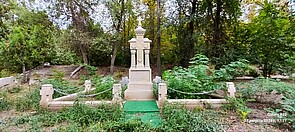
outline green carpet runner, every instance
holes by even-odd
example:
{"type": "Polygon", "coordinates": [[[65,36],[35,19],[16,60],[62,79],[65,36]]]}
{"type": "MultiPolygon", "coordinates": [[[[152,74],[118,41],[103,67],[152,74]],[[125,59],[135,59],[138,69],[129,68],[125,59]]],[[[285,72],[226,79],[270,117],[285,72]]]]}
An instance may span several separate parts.
{"type": "Polygon", "coordinates": [[[160,112],[156,103],[156,101],[152,100],[148,101],[126,101],[123,107],[124,112],[125,112],[127,120],[128,119],[134,119],[138,118],[141,119],[142,122],[149,123],[153,126],[155,127],[159,125],[160,123],[161,118],[160,116],[160,112]]]}

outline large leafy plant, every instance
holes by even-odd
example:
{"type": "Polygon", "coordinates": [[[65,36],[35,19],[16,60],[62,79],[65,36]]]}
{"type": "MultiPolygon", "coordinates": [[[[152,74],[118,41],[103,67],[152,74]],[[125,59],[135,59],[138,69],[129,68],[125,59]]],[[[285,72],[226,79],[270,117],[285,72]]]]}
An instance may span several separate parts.
{"type": "MultiPolygon", "coordinates": [[[[179,67],[175,67],[171,70],[168,70],[163,73],[163,80],[167,80],[169,89],[173,88],[180,91],[194,93],[214,90],[220,88],[224,88],[224,83],[220,82],[225,81],[232,79],[236,76],[239,76],[245,74],[248,69],[249,65],[248,65],[246,60],[244,60],[236,61],[224,66],[218,70],[209,67],[209,60],[206,56],[199,54],[196,55],[196,56],[191,59],[190,63],[191,65],[187,68],[179,67]]],[[[188,95],[169,90],[168,91],[168,97],[171,98],[198,98],[201,96],[192,95],[188,95]]]]}

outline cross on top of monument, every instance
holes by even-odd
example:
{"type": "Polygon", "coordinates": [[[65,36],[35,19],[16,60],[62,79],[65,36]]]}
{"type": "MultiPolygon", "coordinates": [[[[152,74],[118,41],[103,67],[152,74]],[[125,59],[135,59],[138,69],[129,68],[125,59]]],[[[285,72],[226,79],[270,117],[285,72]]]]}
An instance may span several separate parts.
{"type": "Polygon", "coordinates": [[[140,26],[141,28],[142,24],[143,23],[141,23],[143,19],[140,17],[138,19],[138,26],[140,26]]]}

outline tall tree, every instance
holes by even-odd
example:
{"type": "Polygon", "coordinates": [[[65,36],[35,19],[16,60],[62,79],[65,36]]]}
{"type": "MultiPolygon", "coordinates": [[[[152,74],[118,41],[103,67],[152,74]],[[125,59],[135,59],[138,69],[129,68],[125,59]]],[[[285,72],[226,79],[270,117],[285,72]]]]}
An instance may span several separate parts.
{"type": "MultiPolygon", "coordinates": [[[[136,21],[134,12],[133,11],[133,4],[136,4],[137,1],[127,0],[109,0],[111,1],[107,1],[106,5],[110,13],[112,24],[112,31],[114,35],[112,43],[113,43],[112,50],[111,62],[110,71],[112,74],[114,71],[114,67],[116,58],[119,52],[121,55],[121,57],[124,58],[128,55],[124,52],[129,52],[129,46],[128,41],[132,35],[135,25],[135,21],[136,21]],[[123,48],[123,53],[122,51],[123,48]]],[[[121,64],[125,63],[127,62],[121,62],[123,63],[121,64]]]]}
{"type": "Polygon", "coordinates": [[[21,70],[23,73],[23,81],[21,82],[26,82],[28,78],[27,77],[26,71],[37,66],[46,62],[50,62],[52,55],[53,31],[56,29],[48,18],[47,14],[44,12],[38,12],[30,11],[24,7],[18,6],[12,11],[11,21],[10,19],[12,25],[10,29],[11,33],[8,35],[8,39],[4,41],[1,45],[0,50],[0,56],[5,56],[5,58],[1,58],[6,68],[10,68],[10,70],[19,71],[21,70]]]}
{"type": "Polygon", "coordinates": [[[93,32],[92,33],[91,25],[93,25],[93,21],[90,17],[90,13],[92,13],[95,11],[95,7],[100,2],[89,0],[66,0],[68,1],[60,0],[50,0],[50,2],[55,6],[50,6],[50,13],[48,13],[56,18],[56,19],[61,18],[65,21],[69,21],[71,22],[70,27],[71,36],[72,35],[69,41],[71,45],[76,52],[82,56],[83,62],[87,64],[89,63],[88,58],[90,44],[91,40],[97,35],[93,32]]]}
{"type": "Polygon", "coordinates": [[[161,27],[160,29],[161,25],[160,27],[161,23],[161,1],[159,0],[157,0],[157,74],[158,76],[162,76],[161,67],[161,27]]]}
{"type": "Polygon", "coordinates": [[[254,62],[262,66],[263,70],[263,76],[269,76],[273,70],[285,66],[285,63],[289,56],[294,56],[295,47],[292,45],[295,41],[294,36],[294,19],[287,16],[283,12],[279,11],[273,3],[265,1],[262,8],[259,13],[259,16],[252,21],[249,26],[251,33],[249,38],[251,45],[251,57],[254,58],[254,62]]]}
{"type": "Polygon", "coordinates": [[[157,1],[155,0],[143,0],[144,6],[145,4],[148,8],[146,12],[145,11],[145,16],[144,23],[143,21],[146,30],[147,30],[145,34],[147,38],[151,39],[152,41],[150,45],[151,52],[150,53],[151,63],[155,61],[157,57],[156,58],[156,53],[153,51],[157,51],[153,48],[157,47],[155,45],[157,41],[157,31],[155,27],[156,27],[157,23],[156,8],[157,10],[157,1]]]}
{"type": "Polygon", "coordinates": [[[8,32],[8,27],[6,23],[5,25],[5,18],[6,20],[8,16],[8,12],[13,8],[13,4],[11,2],[5,1],[0,1],[0,42],[2,39],[6,39],[8,32]]]}
{"type": "Polygon", "coordinates": [[[178,9],[177,12],[178,12],[177,21],[177,29],[178,44],[180,51],[180,63],[183,65],[188,65],[189,59],[193,57],[195,52],[195,46],[197,43],[195,37],[198,26],[199,18],[199,9],[200,1],[196,0],[176,0],[178,9]]]}

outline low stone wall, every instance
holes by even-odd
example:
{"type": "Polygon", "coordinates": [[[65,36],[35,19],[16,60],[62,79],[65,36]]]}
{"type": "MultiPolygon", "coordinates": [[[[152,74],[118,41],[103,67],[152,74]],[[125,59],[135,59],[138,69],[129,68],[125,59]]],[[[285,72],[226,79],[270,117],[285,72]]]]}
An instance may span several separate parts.
{"type": "Polygon", "coordinates": [[[198,107],[207,107],[218,108],[222,106],[224,104],[229,103],[224,99],[168,99],[166,102],[166,103],[171,104],[184,105],[186,108],[190,109],[194,109],[198,107]]]}
{"type": "MultiPolygon", "coordinates": [[[[91,88],[91,84],[90,80],[86,80],[85,83],[85,90],[77,93],[71,94],[61,97],[53,99],[53,94],[55,90],[51,84],[46,84],[42,85],[40,92],[41,97],[40,104],[41,107],[50,110],[59,110],[65,107],[69,107],[73,106],[78,95],[86,93],[90,93],[91,91],[95,90],[95,88],[91,88]]],[[[89,105],[92,106],[97,106],[103,104],[120,104],[121,106],[122,100],[121,95],[122,91],[121,84],[114,84],[112,90],[113,95],[113,99],[110,101],[100,100],[102,101],[82,101],[78,103],[89,105]]]]}
{"type": "Polygon", "coordinates": [[[5,87],[3,86],[14,85],[16,82],[16,78],[12,76],[10,77],[0,78],[0,88],[5,87]]]}
{"type": "MultiPolygon", "coordinates": [[[[70,107],[74,106],[75,102],[76,101],[51,101],[53,102],[49,102],[48,105],[48,109],[51,110],[60,110],[66,107],[70,107]]],[[[91,106],[96,106],[104,104],[111,104],[114,102],[110,101],[84,101],[79,103],[91,106]]]]}
{"type": "MultiPolygon", "coordinates": [[[[167,99],[167,90],[168,88],[166,83],[159,83],[158,86],[158,104],[159,108],[162,108],[164,103],[174,104],[183,105],[187,108],[189,109],[193,109],[199,107],[211,107],[216,108],[220,107],[224,104],[228,103],[227,100],[223,99],[167,99]]],[[[236,88],[235,87],[233,82],[227,82],[226,85],[227,83],[228,92],[227,90],[226,96],[231,97],[235,97],[236,88]]]]}

